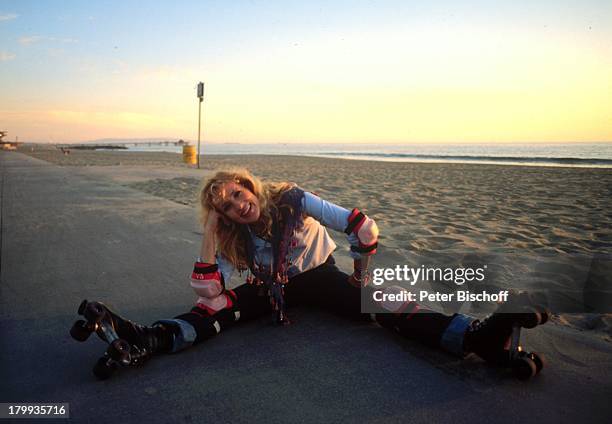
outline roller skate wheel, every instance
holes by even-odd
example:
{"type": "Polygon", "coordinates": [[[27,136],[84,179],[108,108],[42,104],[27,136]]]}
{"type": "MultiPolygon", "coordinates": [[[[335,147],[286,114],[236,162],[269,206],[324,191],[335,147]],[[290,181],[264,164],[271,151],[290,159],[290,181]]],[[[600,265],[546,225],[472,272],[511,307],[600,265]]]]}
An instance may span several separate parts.
{"type": "Polygon", "coordinates": [[[522,327],[527,328],[533,328],[542,323],[543,318],[541,313],[535,308],[531,307],[527,307],[523,310],[530,316],[524,320],[521,324],[522,327]]]}
{"type": "Polygon", "coordinates": [[[531,378],[535,375],[537,371],[537,367],[534,361],[530,358],[526,356],[523,356],[513,361],[512,370],[515,377],[523,381],[527,380],[531,378]]]}
{"type": "Polygon", "coordinates": [[[538,307],[540,311],[541,319],[539,323],[539,325],[542,325],[546,323],[549,319],[551,315],[551,311],[546,307],[543,305],[539,305],[538,307]]]}
{"type": "Polygon", "coordinates": [[[88,301],[87,300],[83,300],[79,306],[78,310],[78,314],[81,315],[83,315],[85,310],[88,303],[88,301]]]}
{"type": "Polygon", "coordinates": [[[544,356],[535,352],[530,354],[530,358],[532,359],[536,366],[536,373],[540,373],[543,368],[547,366],[547,362],[544,356]]]}
{"type": "Polygon", "coordinates": [[[105,309],[101,303],[95,302],[91,302],[93,303],[88,303],[85,309],[83,314],[88,321],[93,322],[97,322],[101,321],[105,313],[105,309]]]}
{"type": "Polygon", "coordinates": [[[120,363],[129,364],[130,360],[130,345],[124,340],[120,339],[116,339],[108,346],[107,353],[110,358],[120,363]]]}
{"type": "Polygon", "coordinates": [[[105,380],[111,377],[112,373],[116,370],[116,364],[112,363],[106,356],[99,359],[93,369],[93,372],[97,379],[101,380],[105,380]]]}
{"type": "Polygon", "coordinates": [[[70,331],[71,336],[76,340],[82,342],[86,341],[91,334],[92,330],[89,326],[86,321],[82,320],[77,320],[73,325],[70,331]]]}

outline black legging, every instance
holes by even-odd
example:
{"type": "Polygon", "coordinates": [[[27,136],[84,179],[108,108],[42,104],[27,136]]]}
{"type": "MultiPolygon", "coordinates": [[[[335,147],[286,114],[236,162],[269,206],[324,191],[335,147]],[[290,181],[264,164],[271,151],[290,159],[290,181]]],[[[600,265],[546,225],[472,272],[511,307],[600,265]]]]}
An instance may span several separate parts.
{"type": "MultiPolygon", "coordinates": [[[[331,256],[326,262],[318,267],[293,277],[285,287],[285,301],[288,308],[300,305],[313,306],[341,316],[358,320],[370,320],[370,315],[361,312],[361,289],[348,283],[349,276],[336,267],[334,260],[331,256]]],[[[190,312],[174,317],[189,322],[196,330],[196,344],[214,336],[239,321],[252,320],[272,313],[269,297],[261,287],[250,284],[244,284],[229,292],[234,302],[233,307],[219,311],[212,316],[197,306],[193,307],[190,312]],[[239,318],[235,312],[239,311],[239,318]]],[[[422,308],[415,313],[397,315],[389,314],[376,314],[377,320],[383,326],[394,330],[407,337],[416,339],[430,345],[438,345],[441,334],[453,318],[422,308]]]]}

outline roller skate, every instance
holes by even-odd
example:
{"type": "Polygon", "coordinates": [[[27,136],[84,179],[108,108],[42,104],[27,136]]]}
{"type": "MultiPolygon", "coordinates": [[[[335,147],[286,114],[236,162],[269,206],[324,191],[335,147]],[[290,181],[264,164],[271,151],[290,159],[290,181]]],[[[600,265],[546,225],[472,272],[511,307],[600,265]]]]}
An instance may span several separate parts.
{"type": "Polygon", "coordinates": [[[170,351],[172,347],[173,336],[171,327],[162,323],[157,323],[150,327],[143,326],[122,318],[113,312],[102,303],[83,300],[78,309],[78,313],[86,319],[76,321],[69,332],[75,340],[83,342],[94,332],[105,342],[109,344],[105,353],[97,362],[93,369],[94,375],[101,380],[107,379],[121,366],[139,366],[157,353],[170,351]]]}
{"type": "Polygon", "coordinates": [[[483,321],[477,320],[473,321],[467,329],[464,338],[464,349],[466,353],[474,353],[493,366],[510,369],[516,378],[523,380],[528,380],[540,372],[546,365],[545,359],[541,354],[525,351],[520,342],[521,328],[533,328],[547,322],[551,312],[542,305],[531,306],[526,302],[527,296],[520,296],[515,302],[501,307],[494,313],[483,321]]]}

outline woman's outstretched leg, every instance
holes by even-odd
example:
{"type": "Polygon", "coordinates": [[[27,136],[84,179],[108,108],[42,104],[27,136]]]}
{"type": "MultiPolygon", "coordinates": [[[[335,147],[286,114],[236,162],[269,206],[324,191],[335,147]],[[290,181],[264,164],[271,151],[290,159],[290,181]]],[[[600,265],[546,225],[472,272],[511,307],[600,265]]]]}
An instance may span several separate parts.
{"type": "Polygon", "coordinates": [[[417,340],[431,346],[440,346],[442,336],[449,327],[454,318],[419,306],[414,302],[387,305],[380,303],[374,302],[372,294],[378,288],[370,286],[361,288],[349,282],[349,275],[343,272],[336,267],[332,257],[326,263],[314,269],[297,276],[288,284],[286,289],[288,296],[302,298],[304,302],[340,316],[365,321],[371,320],[371,313],[378,312],[374,314],[376,321],[382,326],[398,332],[407,338],[417,340]]]}
{"type": "Polygon", "coordinates": [[[124,318],[102,303],[98,302],[89,302],[84,299],[77,312],[86,319],[75,322],[71,330],[72,337],[79,341],[85,341],[93,331],[113,348],[110,350],[125,359],[128,352],[131,363],[142,363],[153,355],[171,350],[173,337],[173,331],[171,326],[158,323],[151,326],[145,326],[124,318]]]}
{"type": "Polygon", "coordinates": [[[160,320],[156,324],[173,325],[175,330],[171,352],[177,352],[215,336],[238,322],[253,320],[271,312],[271,308],[268,296],[263,293],[259,287],[249,284],[244,284],[233,290],[228,290],[221,296],[227,296],[227,302],[225,307],[219,310],[215,310],[202,304],[197,304],[187,313],[176,316],[173,320],[160,320]]]}
{"type": "Polygon", "coordinates": [[[171,319],[158,320],[150,326],[138,324],[121,316],[102,303],[83,301],[77,312],[86,319],[77,321],[71,329],[71,334],[77,341],[85,341],[93,331],[110,346],[108,353],[113,358],[125,365],[139,365],[158,354],[181,351],[195,344],[210,338],[239,321],[245,321],[259,317],[271,311],[268,296],[262,296],[258,287],[246,284],[233,290],[228,290],[220,295],[228,299],[218,311],[199,303],[188,312],[171,319]]]}
{"type": "MultiPolygon", "coordinates": [[[[482,321],[463,314],[447,316],[422,307],[415,302],[393,302],[384,306],[392,313],[377,314],[376,319],[381,325],[398,333],[407,338],[418,340],[428,345],[441,348],[461,358],[473,353],[495,366],[510,367],[517,371],[519,378],[528,378],[541,370],[543,363],[541,357],[534,353],[527,353],[520,348],[520,328],[531,328],[543,324],[548,320],[550,312],[545,306],[536,303],[526,294],[520,294],[512,297],[507,303],[502,305],[492,314],[482,321]]],[[[391,287],[396,293],[404,289],[391,287]]]]}
{"type": "MultiPolygon", "coordinates": [[[[398,333],[408,339],[415,340],[432,347],[438,347],[460,357],[474,353],[492,364],[505,366],[509,352],[512,333],[517,327],[532,328],[547,321],[549,313],[546,308],[539,305],[534,306],[527,295],[518,296],[482,322],[463,314],[446,315],[427,308],[414,302],[374,302],[372,294],[378,288],[369,286],[362,289],[348,283],[348,275],[339,270],[331,261],[321,266],[300,276],[299,284],[294,285],[295,292],[312,304],[339,315],[361,319],[368,319],[370,309],[379,311],[374,314],[376,321],[382,326],[398,333]],[[370,307],[362,313],[362,306],[370,307]]],[[[405,290],[397,287],[389,287],[382,291],[405,290]]]]}

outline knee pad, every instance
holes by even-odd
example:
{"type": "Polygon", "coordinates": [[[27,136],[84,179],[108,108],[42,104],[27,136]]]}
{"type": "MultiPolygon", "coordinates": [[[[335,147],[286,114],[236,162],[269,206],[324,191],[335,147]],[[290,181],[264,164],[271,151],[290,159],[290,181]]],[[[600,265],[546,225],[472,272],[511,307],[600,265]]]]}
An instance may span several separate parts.
{"type": "Polygon", "coordinates": [[[200,311],[206,315],[211,316],[223,316],[225,321],[229,320],[225,317],[229,317],[228,312],[230,312],[232,317],[230,321],[238,321],[240,318],[240,310],[237,303],[237,296],[233,290],[229,290],[213,298],[205,298],[201,297],[197,300],[196,305],[193,310],[200,311]]]}
{"type": "Polygon", "coordinates": [[[226,294],[222,294],[213,298],[199,297],[197,300],[196,305],[202,309],[206,310],[210,314],[208,315],[213,315],[219,311],[225,309],[228,305],[228,299],[226,294]]]}
{"type": "Polygon", "coordinates": [[[226,297],[226,304],[224,308],[218,311],[212,315],[220,324],[222,328],[232,323],[239,321],[241,317],[240,309],[237,301],[238,299],[236,293],[232,290],[228,290],[222,295],[226,297]]]}

